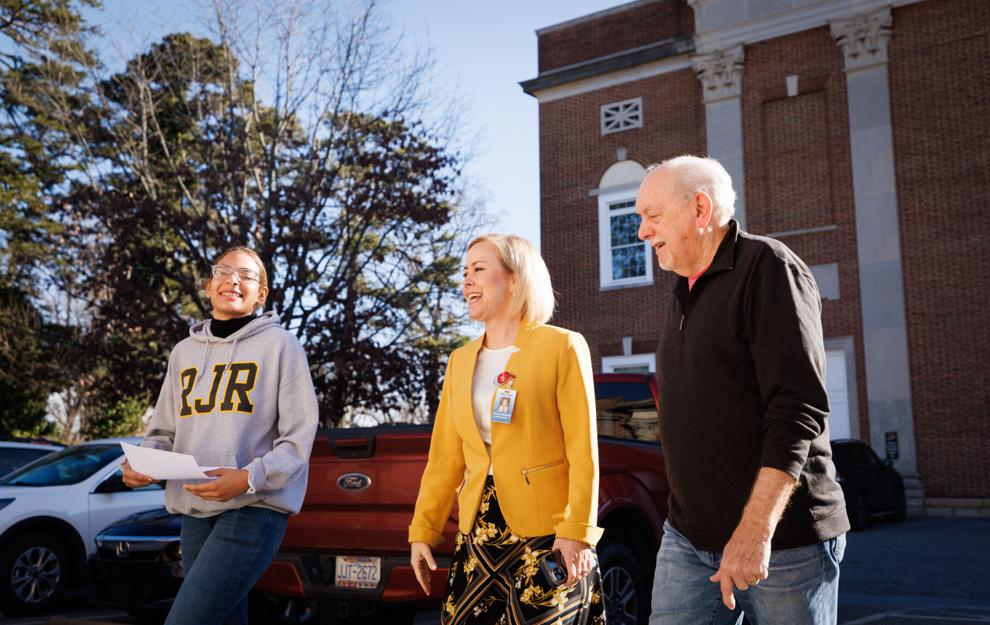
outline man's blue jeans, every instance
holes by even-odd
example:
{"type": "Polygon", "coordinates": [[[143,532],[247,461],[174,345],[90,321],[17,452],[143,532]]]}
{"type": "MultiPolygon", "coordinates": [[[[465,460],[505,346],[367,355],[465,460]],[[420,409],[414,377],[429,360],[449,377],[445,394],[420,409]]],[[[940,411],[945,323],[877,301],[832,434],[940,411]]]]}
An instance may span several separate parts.
{"type": "Polygon", "coordinates": [[[722,602],[720,586],[708,580],[719,568],[722,553],[697,550],[684,536],[665,523],[664,534],[658,555],[652,599],[651,625],[731,625],[738,622],[743,611],[753,625],[836,625],[839,567],[845,547],[845,534],[821,543],[798,548],[774,551],[770,554],[769,577],[746,591],[733,590],[737,605],[736,611],[729,611],[722,602]]]}
{"type": "Polygon", "coordinates": [[[287,514],[263,508],[251,506],[224,512],[214,517],[202,518],[182,516],[181,544],[184,581],[169,613],[165,625],[246,625],[248,621],[247,594],[270,564],[280,545],[285,531],[287,514]]]}

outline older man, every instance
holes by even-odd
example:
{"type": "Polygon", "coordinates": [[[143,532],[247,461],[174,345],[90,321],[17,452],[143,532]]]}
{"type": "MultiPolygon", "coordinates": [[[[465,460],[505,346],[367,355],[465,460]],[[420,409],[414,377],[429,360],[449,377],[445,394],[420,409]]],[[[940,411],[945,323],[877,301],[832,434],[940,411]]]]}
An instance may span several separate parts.
{"type": "Polygon", "coordinates": [[[835,624],[839,569],[849,524],[831,457],[827,421],[828,401],[824,385],[824,353],[819,292],[807,266],[781,242],[743,232],[733,218],[735,195],[728,172],[714,159],[682,156],[652,167],[640,187],[635,207],[641,218],[639,237],[652,245],[661,268],[679,275],[659,348],[658,371],[661,409],[660,432],[671,489],[669,517],[657,559],[651,625],[734,623],[741,609],[760,625],[835,624]]]}

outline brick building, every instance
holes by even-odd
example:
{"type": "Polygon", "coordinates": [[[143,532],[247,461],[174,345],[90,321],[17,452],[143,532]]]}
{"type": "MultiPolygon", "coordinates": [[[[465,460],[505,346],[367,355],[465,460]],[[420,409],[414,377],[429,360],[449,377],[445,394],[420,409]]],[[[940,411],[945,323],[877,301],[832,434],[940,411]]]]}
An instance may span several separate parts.
{"type": "Polygon", "coordinates": [[[832,436],[867,440],[881,456],[893,457],[909,488],[909,503],[936,512],[990,516],[990,317],[990,282],[978,268],[990,254],[990,211],[984,206],[990,175],[990,1],[972,0],[640,0],[539,30],[539,76],[520,84],[540,102],[541,245],[560,298],[555,322],[586,335],[600,371],[650,370],[675,277],[656,268],[653,252],[636,238],[635,193],[647,165],[682,153],[711,154],[727,166],[740,196],[735,213],[745,230],[781,239],[811,266],[822,292],[832,436]]]}

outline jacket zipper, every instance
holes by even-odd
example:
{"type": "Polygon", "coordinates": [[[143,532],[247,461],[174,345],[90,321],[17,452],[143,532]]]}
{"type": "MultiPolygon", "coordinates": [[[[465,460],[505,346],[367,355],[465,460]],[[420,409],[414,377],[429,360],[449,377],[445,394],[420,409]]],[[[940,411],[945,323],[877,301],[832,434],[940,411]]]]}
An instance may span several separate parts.
{"type": "Polygon", "coordinates": [[[691,293],[698,287],[698,283],[705,277],[709,278],[713,275],[726,271],[725,267],[711,272],[706,271],[695,284],[693,288],[689,289],[683,302],[681,302],[682,306],[682,313],[680,319],[678,331],[682,332],[686,314],[689,308],[691,293]]]}
{"type": "MultiPolygon", "coordinates": [[[[680,332],[683,331],[684,322],[686,317],[686,315],[690,308],[690,304],[691,292],[695,289],[690,289],[687,294],[682,304],[682,313],[680,319],[678,331],[680,332]]],[[[695,288],[699,285],[696,283],[695,288]]]]}
{"type": "Polygon", "coordinates": [[[690,289],[682,300],[677,296],[681,309],[681,313],[678,328],[678,332],[682,332],[686,315],[688,311],[688,306],[691,294],[690,289]]]}
{"type": "Polygon", "coordinates": [[[523,469],[521,472],[527,484],[531,484],[528,478],[528,474],[532,472],[536,472],[559,465],[564,463],[564,458],[556,461],[534,467],[528,468],[523,469]]]}

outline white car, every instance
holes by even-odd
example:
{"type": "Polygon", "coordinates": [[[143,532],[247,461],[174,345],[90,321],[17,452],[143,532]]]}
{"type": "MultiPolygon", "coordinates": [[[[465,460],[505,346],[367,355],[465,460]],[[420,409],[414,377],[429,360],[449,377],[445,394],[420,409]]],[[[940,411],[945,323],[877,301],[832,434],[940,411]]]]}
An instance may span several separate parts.
{"type": "Polygon", "coordinates": [[[0,440],[0,477],[5,475],[45,455],[62,449],[63,445],[0,440]]]}
{"type": "MultiPolygon", "coordinates": [[[[69,447],[40,458],[0,479],[0,612],[38,613],[46,610],[57,600],[68,585],[86,582],[87,560],[95,554],[95,536],[109,525],[131,514],[164,506],[164,487],[157,483],[141,489],[130,489],[122,483],[119,465],[124,457],[118,440],[100,440],[69,447]]],[[[140,439],[122,439],[137,444],[140,439]]]]}

